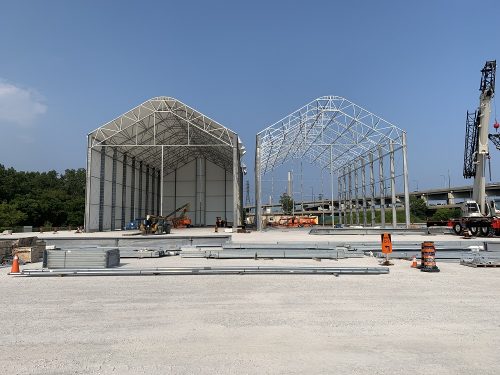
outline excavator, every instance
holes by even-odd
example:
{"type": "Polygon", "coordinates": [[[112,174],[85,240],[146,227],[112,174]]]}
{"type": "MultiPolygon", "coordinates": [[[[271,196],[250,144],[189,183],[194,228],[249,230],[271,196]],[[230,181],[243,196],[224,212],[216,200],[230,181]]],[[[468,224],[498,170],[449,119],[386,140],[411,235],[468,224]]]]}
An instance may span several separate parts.
{"type": "MultiPolygon", "coordinates": [[[[496,148],[500,150],[500,134],[488,134],[491,108],[491,101],[494,96],[495,88],[496,60],[486,62],[484,67],[481,71],[482,75],[480,86],[480,103],[478,109],[471,113],[467,112],[463,174],[464,178],[474,178],[472,198],[463,203],[461,209],[462,214],[460,218],[450,220],[448,224],[458,236],[467,230],[473,235],[487,236],[491,234],[500,235],[500,211],[496,206],[495,201],[487,198],[486,193],[486,166],[490,159],[489,148],[489,139],[495,144],[496,148]]],[[[497,132],[500,125],[495,119],[494,127],[497,132]]]]}

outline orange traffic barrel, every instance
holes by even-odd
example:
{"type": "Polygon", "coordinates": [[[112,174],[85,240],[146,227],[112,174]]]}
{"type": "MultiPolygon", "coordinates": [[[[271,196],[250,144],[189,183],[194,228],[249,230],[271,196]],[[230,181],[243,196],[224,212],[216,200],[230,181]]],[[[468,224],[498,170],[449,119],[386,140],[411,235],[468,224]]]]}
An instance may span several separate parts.
{"type": "Polygon", "coordinates": [[[436,266],[435,255],[436,251],[435,249],[434,242],[427,241],[422,243],[421,250],[421,263],[420,267],[421,271],[426,272],[439,272],[439,268],[436,266]]]}

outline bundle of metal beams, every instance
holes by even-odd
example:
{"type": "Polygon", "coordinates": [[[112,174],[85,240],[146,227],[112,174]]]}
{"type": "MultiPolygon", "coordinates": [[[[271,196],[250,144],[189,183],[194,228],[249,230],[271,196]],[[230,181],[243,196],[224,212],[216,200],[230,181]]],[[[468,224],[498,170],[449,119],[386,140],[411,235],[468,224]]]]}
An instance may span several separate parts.
{"type": "Polygon", "coordinates": [[[377,275],[389,273],[389,268],[385,267],[267,267],[244,266],[240,267],[177,267],[155,268],[146,268],[136,269],[132,268],[112,269],[92,269],[80,268],[51,270],[41,269],[25,269],[16,276],[42,276],[46,277],[55,276],[136,276],[159,275],[243,275],[247,274],[252,275],[258,274],[279,275],[335,275],[335,276],[348,274],[353,275],[377,275]]]}
{"type": "Polygon", "coordinates": [[[157,258],[165,256],[165,251],[161,249],[146,249],[126,248],[120,248],[120,257],[123,258],[157,258]]]}
{"type": "Polygon", "coordinates": [[[50,250],[44,250],[43,267],[51,269],[80,268],[109,268],[118,266],[120,263],[120,253],[118,249],[85,248],[85,249],[50,250]]]}
{"type": "Polygon", "coordinates": [[[257,249],[225,250],[217,251],[211,250],[187,253],[183,252],[181,253],[181,257],[186,258],[203,258],[226,259],[263,259],[261,258],[284,259],[342,259],[350,257],[363,257],[364,253],[355,252],[347,253],[342,250],[329,249],[317,250],[287,249],[285,250],[279,249],[257,249]]]}

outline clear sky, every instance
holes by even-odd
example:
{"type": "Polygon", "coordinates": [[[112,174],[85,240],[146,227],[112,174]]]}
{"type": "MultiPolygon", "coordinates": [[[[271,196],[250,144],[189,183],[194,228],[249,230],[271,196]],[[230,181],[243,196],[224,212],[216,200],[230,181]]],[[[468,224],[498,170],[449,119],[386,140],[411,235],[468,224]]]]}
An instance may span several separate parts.
{"type": "MultiPolygon", "coordinates": [[[[239,133],[248,149],[246,164],[252,169],[255,133],[315,98],[325,95],[343,96],[408,131],[411,189],[443,186],[449,169],[452,185],[463,184],[462,169],[466,110],[475,110],[479,101],[480,70],[486,60],[500,59],[500,2],[496,0],[480,1],[269,1],[3,1],[0,6],[0,163],[23,170],[46,170],[85,167],[87,133],[149,98],[162,95],[175,97],[239,133]]],[[[491,148],[493,181],[500,181],[500,152],[491,148]]]]}

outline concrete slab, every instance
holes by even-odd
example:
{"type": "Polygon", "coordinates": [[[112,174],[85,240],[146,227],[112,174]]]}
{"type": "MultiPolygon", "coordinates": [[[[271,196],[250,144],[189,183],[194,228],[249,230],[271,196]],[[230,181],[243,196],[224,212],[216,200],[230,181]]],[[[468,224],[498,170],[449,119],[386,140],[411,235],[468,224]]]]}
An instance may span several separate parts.
{"type": "MultiPolygon", "coordinates": [[[[377,276],[280,276],[276,275],[236,276],[187,276],[35,278],[15,278],[7,275],[8,269],[0,269],[1,316],[0,367],[4,373],[42,374],[215,374],[445,374],[499,374],[500,328],[496,318],[500,313],[500,269],[476,269],[448,263],[440,263],[441,273],[423,273],[411,267],[408,261],[395,260],[390,274],[377,276]]],[[[123,267],[243,265],[378,266],[377,259],[369,258],[316,262],[312,260],[214,260],[168,257],[156,259],[122,259],[123,267]]]]}

